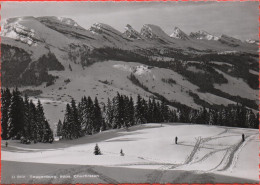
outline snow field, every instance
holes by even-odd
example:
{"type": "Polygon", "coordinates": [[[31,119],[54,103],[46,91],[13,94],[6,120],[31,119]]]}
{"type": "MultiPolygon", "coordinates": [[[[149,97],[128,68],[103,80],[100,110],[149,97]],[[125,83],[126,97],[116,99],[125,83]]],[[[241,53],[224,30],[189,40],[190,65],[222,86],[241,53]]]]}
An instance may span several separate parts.
{"type": "Polygon", "coordinates": [[[226,175],[234,177],[247,178],[253,180],[258,180],[258,147],[259,141],[257,140],[258,130],[199,125],[165,124],[148,124],[132,127],[127,131],[122,129],[103,132],[92,136],[89,136],[68,142],[67,146],[65,142],[56,142],[49,146],[53,149],[40,149],[36,150],[37,145],[26,145],[26,149],[21,149],[22,145],[17,146],[17,144],[10,142],[10,149],[2,148],[2,160],[11,161],[40,163],[84,165],[99,165],[103,166],[145,169],[197,171],[201,173],[212,173],[226,175]],[[103,155],[96,156],[92,153],[97,142],[103,155]],[[243,144],[241,141],[241,136],[243,132],[247,138],[243,144]],[[174,144],[174,139],[176,135],[178,138],[178,145],[174,144]],[[121,148],[126,156],[120,156],[121,148]],[[17,150],[11,151],[12,148],[17,150]]]}

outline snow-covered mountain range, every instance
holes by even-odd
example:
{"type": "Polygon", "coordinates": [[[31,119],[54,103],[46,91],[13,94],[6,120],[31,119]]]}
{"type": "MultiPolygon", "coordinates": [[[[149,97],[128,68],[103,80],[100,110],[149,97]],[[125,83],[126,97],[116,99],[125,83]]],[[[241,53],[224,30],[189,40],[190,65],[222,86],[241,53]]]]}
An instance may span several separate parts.
{"type": "MultiPolygon", "coordinates": [[[[163,29],[156,25],[145,24],[139,32],[126,22],[125,31],[121,32],[106,24],[100,23],[93,24],[89,29],[85,29],[73,20],[69,18],[48,16],[44,17],[20,17],[7,19],[2,26],[1,34],[2,56],[2,86],[19,86],[24,90],[28,89],[41,91],[41,97],[46,98],[46,102],[55,102],[56,107],[49,103],[44,106],[53,107],[62,112],[64,102],[69,101],[70,97],[79,99],[84,95],[98,96],[104,99],[114,95],[117,91],[123,94],[136,96],[138,93],[147,98],[150,96],[163,97],[172,102],[196,108],[206,106],[234,104],[240,102],[253,109],[258,110],[258,41],[249,40],[242,41],[227,35],[216,36],[204,31],[186,34],[179,27],[174,27],[171,34],[167,34],[163,29]],[[130,81],[128,77],[133,72],[137,78],[146,88],[138,87],[130,81]],[[70,79],[69,84],[66,80],[70,79]]],[[[56,121],[56,117],[52,119],[56,121]]]]}

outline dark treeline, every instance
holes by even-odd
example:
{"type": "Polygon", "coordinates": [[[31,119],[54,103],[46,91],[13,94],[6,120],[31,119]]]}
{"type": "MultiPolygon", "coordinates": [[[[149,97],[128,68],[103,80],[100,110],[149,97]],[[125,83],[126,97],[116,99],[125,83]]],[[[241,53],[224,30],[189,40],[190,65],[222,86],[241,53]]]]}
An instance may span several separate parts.
{"type": "Polygon", "coordinates": [[[128,128],[134,125],[148,123],[157,122],[157,123],[174,121],[173,117],[175,116],[174,111],[171,111],[165,103],[157,101],[153,98],[148,101],[144,100],[140,95],[138,95],[136,103],[134,103],[133,98],[118,93],[111,101],[108,97],[107,104],[100,107],[97,97],[93,100],[89,97],[83,97],[77,106],[73,99],[70,104],[67,104],[63,124],[59,121],[57,128],[57,136],[62,136],[63,138],[70,139],[78,138],[82,136],[92,134],[109,129],[128,128]]]}
{"type": "Polygon", "coordinates": [[[140,124],[152,123],[177,122],[214,125],[249,128],[258,128],[258,124],[259,114],[255,115],[252,110],[238,104],[214,109],[208,109],[204,108],[197,110],[185,107],[175,110],[171,110],[168,106],[165,101],[159,101],[154,98],[146,100],[139,95],[135,103],[132,98],[118,93],[111,101],[108,97],[107,103],[100,106],[97,97],[93,100],[89,97],[83,97],[77,106],[73,99],[70,104],[67,104],[63,124],[60,120],[57,127],[57,136],[61,136],[66,139],[73,139],[81,137],[85,135],[89,135],[110,129],[126,128],[127,129],[132,126],[140,124]]]}
{"type": "MultiPolygon", "coordinates": [[[[131,96],[118,94],[112,99],[108,99],[106,104],[100,104],[97,98],[93,100],[89,97],[83,97],[78,104],[72,99],[71,103],[67,104],[63,124],[60,120],[57,126],[57,136],[61,136],[65,139],[75,139],[87,135],[91,135],[102,131],[111,129],[128,128],[135,125],[149,123],[160,123],[175,122],[201,124],[248,128],[258,128],[259,122],[259,114],[255,115],[251,110],[239,104],[219,107],[215,109],[202,108],[198,110],[186,107],[182,107],[175,110],[170,109],[165,100],[159,101],[153,97],[146,100],[138,94],[136,102],[131,96]]],[[[53,135],[48,122],[45,117],[43,107],[39,100],[36,106],[27,96],[23,98],[17,88],[11,92],[8,88],[1,90],[2,94],[1,121],[2,131],[1,136],[3,140],[14,139],[20,139],[22,143],[53,142],[53,135]]]]}
{"type": "Polygon", "coordinates": [[[8,88],[0,90],[2,94],[1,101],[2,101],[1,108],[1,135],[2,139],[6,140],[11,139],[20,139],[22,143],[28,144],[32,142],[36,143],[39,142],[48,143],[46,142],[53,143],[53,133],[50,128],[49,124],[45,117],[44,112],[42,105],[39,100],[36,106],[25,94],[25,97],[22,97],[21,93],[18,89],[14,89],[11,93],[8,88]]]}

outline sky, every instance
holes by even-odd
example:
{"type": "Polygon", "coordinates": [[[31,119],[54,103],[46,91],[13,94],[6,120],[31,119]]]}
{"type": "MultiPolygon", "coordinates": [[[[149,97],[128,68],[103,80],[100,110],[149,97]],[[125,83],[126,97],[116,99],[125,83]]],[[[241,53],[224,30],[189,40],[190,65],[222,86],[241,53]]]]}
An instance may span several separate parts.
{"type": "Polygon", "coordinates": [[[37,17],[42,16],[50,16],[69,17],[76,21],[78,24],[87,29],[93,24],[97,22],[107,24],[122,32],[124,31],[124,27],[129,23],[135,30],[139,31],[144,24],[154,24],[160,26],[166,33],[171,34],[175,26],[176,26],[188,34],[200,30],[204,30],[217,36],[224,34],[243,40],[248,39],[258,39],[258,18],[259,14],[257,1],[239,2],[85,2],[80,1],[76,2],[1,2],[2,9],[1,12],[2,20],[12,17],[29,16],[33,16],[37,17]]]}

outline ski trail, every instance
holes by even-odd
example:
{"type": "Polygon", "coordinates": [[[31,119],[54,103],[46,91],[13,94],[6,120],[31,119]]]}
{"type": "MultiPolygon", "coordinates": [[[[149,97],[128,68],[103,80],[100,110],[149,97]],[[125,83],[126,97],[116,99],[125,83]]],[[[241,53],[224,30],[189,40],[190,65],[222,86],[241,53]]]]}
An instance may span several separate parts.
{"type": "Polygon", "coordinates": [[[254,137],[258,137],[253,135],[248,137],[249,139],[244,142],[239,148],[237,152],[235,153],[230,169],[232,170],[236,164],[238,160],[239,156],[240,153],[242,149],[246,144],[254,139],[254,137]]]}
{"type": "Polygon", "coordinates": [[[227,160],[228,158],[227,164],[222,168],[217,171],[224,171],[230,168],[233,162],[234,164],[235,162],[235,158],[236,160],[235,155],[243,148],[241,147],[245,146],[245,144],[251,140],[253,136],[248,137],[248,136],[245,137],[246,141],[244,142],[240,141],[240,142],[232,147],[230,154],[229,153],[227,160]],[[249,139],[246,138],[251,138],[249,139]]]}
{"type": "Polygon", "coordinates": [[[202,140],[202,144],[203,143],[216,139],[221,138],[224,136],[220,137],[219,136],[224,134],[228,132],[228,130],[226,127],[225,130],[222,132],[214,136],[212,136],[200,139],[202,140]]]}
{"type": "Polygon", "coordinates": [[[192,163],[193,164],[197,163],[202,162],[210,157],[216,153],[223,151],[225,151],[229,149],[230,147],[226,148],[213,151],[209,153],[208,153],[205,155],[200,159],[192,163]]]}
{"type": "MultiPolygon", "coordinates": [[[[199,137],[196,142],[193,149],[190,154],[187,158],[185,162],[183,164],[179,165],[172,165],[174,164],[169,165],[165,165],[161,167],[160,168],[155,170],[150,174],[148,176],[147,182],[152,183],[160,183],[160,181],[162,177],[165,170],[167,170],[175,168],[179,166],[189,164],[193,159],[200,146],[201,140],[201,138],[199,137]]],[[[178,180],[178,177],[177,178],[178,180]]]]}
{"type": "Polygon", "coordinates": [[[184,161],[184,165],[187,164],[189,164],[193,159],[195,155],[200,147],[201,141],[202,139],[199,137],[197,140],[196,144],[195,144],[193,149],[189,156],[187,158],[185,162],[184,161]]]}
{"type": "Polygon", "coordinates": [[[235,164],[238,158],[238,155],[241,150],[246,144],[247,143],[253,139],[254,135],[250,135],[252,136],[246,136],[245,139],[246,139],[245,142],[240,141],[240,142],[236,144],[231,146],[232,147],[227,148],[226,152],[223,157],[219,164],[213,168],[208,171],[213,171],[215,170],[220,171],[224,171],[229,169],[233,167],[235,164]],[[224,166],[220,168],[223,164],[224,166]]]}

